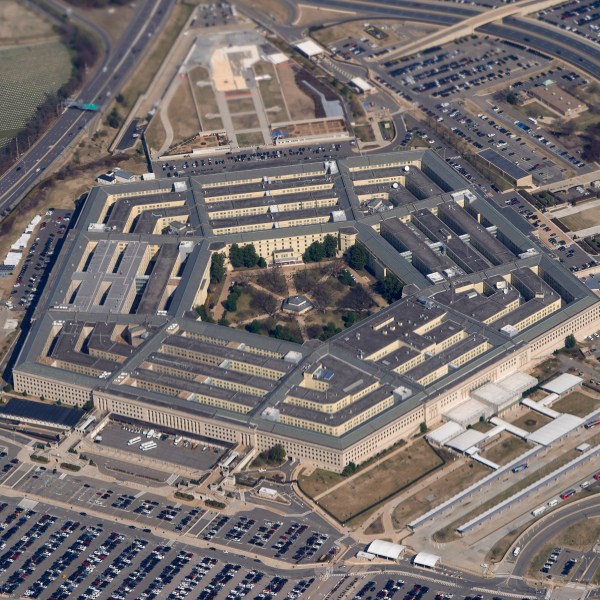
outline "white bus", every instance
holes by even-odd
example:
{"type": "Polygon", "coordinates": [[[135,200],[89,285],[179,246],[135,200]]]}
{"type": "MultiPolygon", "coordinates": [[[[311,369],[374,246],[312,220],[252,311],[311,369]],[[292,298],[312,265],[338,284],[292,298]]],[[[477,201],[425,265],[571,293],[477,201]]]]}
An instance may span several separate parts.
{"type": "Polygon", "coordinates": [[[137,436],[139,437],[135,437],[129,440],[128,443],[129,446],[133,445],[141,441],[141,437],[137,436]]]}
{"type": "Polygon", "coordinates": [[[536,517],[542,514],[547,510],[547,506],[542,506],[538,508],[534,510],[533,510],[531,514],[535,517],[536,517]]]}
{"type": "Polygon", "coordinates": [[[142,451],[143,452],[157,448],[157,444],[154,442],[148,442],[148,443],[140,445],[140,448],[142,451]]]}

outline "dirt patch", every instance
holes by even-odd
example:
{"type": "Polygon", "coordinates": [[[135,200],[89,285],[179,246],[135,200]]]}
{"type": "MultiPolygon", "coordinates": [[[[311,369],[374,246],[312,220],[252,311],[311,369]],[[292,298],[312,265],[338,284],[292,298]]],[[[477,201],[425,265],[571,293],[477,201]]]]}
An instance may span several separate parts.
{"type": "Polygon", "coordinates": [[[55,38],[56,36],[50,23],[42,18],[38,12],[29,9],[25,3],[18,2],[15,0],[4,0],[0,5],[0,45],[6,45],[18,43],[24,43],[34,40],[38,41],[45,38],[55,38]]]}
{"type": "Polygon", "coordinates": [[[151,122],[145,133],[146,141],[151,150],[157,150],[161,148],[166,138],[166,132],[159,116],[155,116],[151,122]]]}
{"type": "Polygon", "coordinates": [[[553,420],[551,418],[530,410],[523,414],[522,416],[511,422],[514,426],[518,427],[532,433],[553,420]]]}
{"type": "Polygon", "coordinates": [[[320,499],[319,503],[339,520],[345,522],[354,517],[361,511],[387,498],[397,490],[404,488],[419,479],[427,473],[442,466],[443,461],[437,453],[429,446],[425,440],[421,439],[370,469],[359,475],[320,499]]]}
{"type": "Polygon", "coordinates": [[[495,442],[485,449],[481,456],[500,465],[505,465],[525,452],[530,447],[528,443],[520,438],[508,433],[502,433],[499,440],[495,442]]]}
{"type": "Polygon", "coordinates": [[[596,225],[600,220],[600,207],[594,207],[574,214],[563,217],[559,220],[572,231],[576,231],[596,225]]]}
{"type": "Polygon", "coordinates": [[[430,483],[427,488],[416,493],[395,507],[392,514],[392,521],[395,529],[401,529],[416,518],[449,499],[459,492],[482,478],[489,473],[489,469],[479,463],[469,461],[451,471],[448,466],[441,472],[439,479],[430,483]]]}
{"type": "Polygon", "coordinates": [[[299,87],[296,78],[296,74],[294,70],[290,65],[283,64],[278,66],[277,71],[280,83],[281,89],[285,94],[285,105],[287,106],[291,120],[300,120],[313,119],[316,117],[315,106],[313,101],[303,88],[299,87]]]}
{"type": "Polygon", "coordinates": [[[136,12],[136,7],[134,3],[128,3],[121,5],[113,4],[107,8],[89,9],[91,8],[79,9],[72,9],[91,21],[105,31],[113,43],[118,42],[136,12]]]}
{"type": "Polygon", "coordinates": [[[247,4],[261,13],[266,15],[271,19],[281,24],[284,24],[288,22],[291,16],[288,9],[284,3],[279,0],[245,0],[247,4]]]}
{"type": "Polygon", "coordinates": [[[365,535],[378,535],[384,533],[383,521],[381,515],[371,523],[365,530],[365,535]]]}
{"type": "Polygon", "coordinates": [[[600,406],[600,399],[588,395],[581,392],[575,391],[561,399],[552,405],[552,408],[557,411],[566,413],[581,417],[584,417],[600,406]]]}
{"type": "Polygon", "coordinates": [[[178,143],[196,134],[200,131],[200,124],[190,86],[189,80],[185,77],[179,79],[173,96],[167,110],[167,116],[173,129],[174,134],[173,143],[178,143]]]}
{"type": "Polygon", "coordinates": [[[294,24],[300,26],[305,26],[311,24],[316,24],[321,23],[325,20],[338,19],[342,19],[344,16],[355,17],[360,13],[354,11],[348,12],[341,10],[328,9],[323,7],[311,7],[303,5],[298,8],[299,16],[294,24]]]}

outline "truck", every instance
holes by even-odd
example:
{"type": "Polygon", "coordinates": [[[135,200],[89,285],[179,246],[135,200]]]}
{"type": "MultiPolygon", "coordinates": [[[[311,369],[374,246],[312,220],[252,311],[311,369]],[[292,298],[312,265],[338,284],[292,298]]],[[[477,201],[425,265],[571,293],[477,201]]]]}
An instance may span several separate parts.
{"type": "Polygon", "coordinates": [[[536,119],[532,117],[528,117],[528,121],[532,122],[535,125],[539,124],[538,123],[537,119],[536,119]]]}
{"type": "Polygon", "coordinates": [[[547,509],[547,506],[542,506],[533,510],[531,514],[535,517],[539,516],[544,513],[547,509]]]}
{"type": "Polygon", "coordinates": [[[174,441],[174,445],[176,445],[177,446],[182,440],[183,439],[182,436],[177,436],[174,441]]]}
{"type": "Polygon", "coordinates": [[[128,446],[134,445],[135,444],[141,441],[141,437],[138,436],[133,438],[128,441],[128,446]]]}

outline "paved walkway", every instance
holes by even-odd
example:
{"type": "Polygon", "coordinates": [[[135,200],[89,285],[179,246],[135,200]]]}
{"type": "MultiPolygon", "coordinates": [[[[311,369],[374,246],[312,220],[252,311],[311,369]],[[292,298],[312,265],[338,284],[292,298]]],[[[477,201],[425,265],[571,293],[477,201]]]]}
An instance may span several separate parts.
{"type": "Polygon", "coordinates": [[[560,218],[574,214],[593,208],[600,206],[600,199],[597,199],[586,202],[582,202],[574,206],[570,205],[566,207],[559,210],[551,211],[549,214],[554,218],[560,218]]]}

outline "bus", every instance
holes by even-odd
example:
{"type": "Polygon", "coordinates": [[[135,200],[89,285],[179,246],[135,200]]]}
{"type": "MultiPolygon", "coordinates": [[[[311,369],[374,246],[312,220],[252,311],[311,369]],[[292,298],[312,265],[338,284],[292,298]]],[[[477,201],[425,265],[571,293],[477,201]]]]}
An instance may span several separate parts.
{"type": "Polygon", "coordinates": [[[128,446],[134,445],[135,444],[141,441],[141,437],[138,436],[133,438],[128,441],[128,446]]]}
{"type": "Polygon", "coordinates": [[[539,516],[544,513],[547,509],[547,506],[542,506],[533,510],[531,514],[535,517],[539,516]]]}

